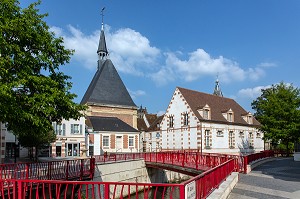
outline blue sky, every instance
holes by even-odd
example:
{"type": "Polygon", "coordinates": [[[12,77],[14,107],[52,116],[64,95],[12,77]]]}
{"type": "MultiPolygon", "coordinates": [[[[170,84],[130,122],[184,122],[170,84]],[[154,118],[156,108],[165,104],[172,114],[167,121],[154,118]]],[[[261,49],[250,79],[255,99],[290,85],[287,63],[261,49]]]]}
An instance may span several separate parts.
{"type": "MultiPolygon", "coordinates": [[[[250,103],[260,95],[260,89],[280,82],[293,83],[294,87],[299,87],[300,59],[300,0],[285,0],[214,0],[164,1],[154,0],[150,1],[134,0],[127,1],[121,0],[93,0],[85,1],[63,0],[44,0],[39,7],[41,13],[50,14],[45,20],[54,32],[59,36],[63,36],[67,48],[75,49],[75,53],[68,65],[62,67],[63,72],[72,77],[73,86],[72,91],[78,95],[75,101],[79,103],[97,69],[97,47],[99,40],[101,21],[100,10],[105,7],[104,17],[105,31],[110,57],[137,106],[144,105],[150,113],[163,113],[166,109],[173,93],[177,86],[212,94],[217,74],[220,81],[220,85],[225,97],[233,98],[248,111],[252,112],[250,103]]],[[[33,0],[21,0],[21,6],[27,6],[33,0]]]]}

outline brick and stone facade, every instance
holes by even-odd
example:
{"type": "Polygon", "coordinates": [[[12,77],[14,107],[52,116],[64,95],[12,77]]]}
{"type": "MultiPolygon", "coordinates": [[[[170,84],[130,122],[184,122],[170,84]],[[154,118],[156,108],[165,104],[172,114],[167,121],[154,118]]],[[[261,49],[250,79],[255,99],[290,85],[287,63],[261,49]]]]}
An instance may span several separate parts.
{"type": "Polygon", "coordinates": [[[220,96],[212,95],[182,88],[176,88],[168,107],[165,115],[161,123],[162,145],[162,150],[196,150],[206,152],[231,153],[236,153],[253,151],[260,151],[264,149],[264,142],[262,139],[262,133],[258,131],[259,122],[253,117],[251,113],[247,112],[238,104],[234,100],[220,96]]]}

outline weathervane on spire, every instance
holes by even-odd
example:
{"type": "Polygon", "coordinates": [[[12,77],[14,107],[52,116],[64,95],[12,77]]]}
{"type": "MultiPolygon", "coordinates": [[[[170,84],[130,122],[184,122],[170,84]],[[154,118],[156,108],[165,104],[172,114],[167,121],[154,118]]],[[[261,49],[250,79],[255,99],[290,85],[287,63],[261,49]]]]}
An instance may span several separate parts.
{"type": "Polygon", "coordinates": [[[104,13],[105,7],[103,7],[101,11],[102,21],[102,31],[104,27],[104,22],[103,21],[104,17],[104,13]]]}

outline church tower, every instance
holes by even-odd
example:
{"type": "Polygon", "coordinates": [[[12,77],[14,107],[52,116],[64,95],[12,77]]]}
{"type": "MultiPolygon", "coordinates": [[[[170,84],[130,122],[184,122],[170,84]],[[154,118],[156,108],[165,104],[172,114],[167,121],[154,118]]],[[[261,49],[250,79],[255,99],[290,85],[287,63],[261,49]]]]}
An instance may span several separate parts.
{"type": "Polygon", "coordinates": [[[133,101],[131,97],[112,62],[109,58],[109,54],[107,49],[104,31],[103,16],[103,8],[102,11],[102,24],[99,43],[97,52],[98,56],[98,65],[97,70],[91,82],[82,99],[81,104],[84,104],[88,105],[88,109],[85,114],[88,116],[112,117],[116,117],[123,121],[134,128],[137,128],[137,110],[138,108],[133,101]]]}

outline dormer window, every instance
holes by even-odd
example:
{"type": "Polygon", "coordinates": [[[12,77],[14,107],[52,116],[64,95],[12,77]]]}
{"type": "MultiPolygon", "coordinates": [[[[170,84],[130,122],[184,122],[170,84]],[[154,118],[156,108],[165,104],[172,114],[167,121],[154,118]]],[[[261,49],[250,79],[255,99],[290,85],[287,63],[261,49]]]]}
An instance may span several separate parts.
{"type": "Polygon", "coordinates": [[[229,122],[233,122],[233,113],[228,113],[227,115],[227,119],[229,122]]]}
{"type": "Polygon", "coordinates": [[[203,112],[203,118],[205,119],[209,119],[209,109],[204,109],[203,112]]]}
{"type": "Polygon", "coordinates": [[[207,120],[211,119],[211,115],[210,108],[207,104],[201,109],[202,108],[198,109],[198,111],[199,113],[203,119],[207,120]]]}
{"type": "Polygon", "coordinates": [[[232,110],[230,108],[229,110],[222,113],[225,119],[229,122],[234,122],[234,114],[232,110]]]}
{"type": "Polygon", "coordinates": [[[253,124],[253,117],[251,113],[249,111],[248,113],[242,116],[245,121],[249,124],[253,124]]]}
{"type": "Polygon", "coordinates": [[[253,120],[252,116],[247,116],[247,121],[249,124],[253,124],[253,120]]]}

